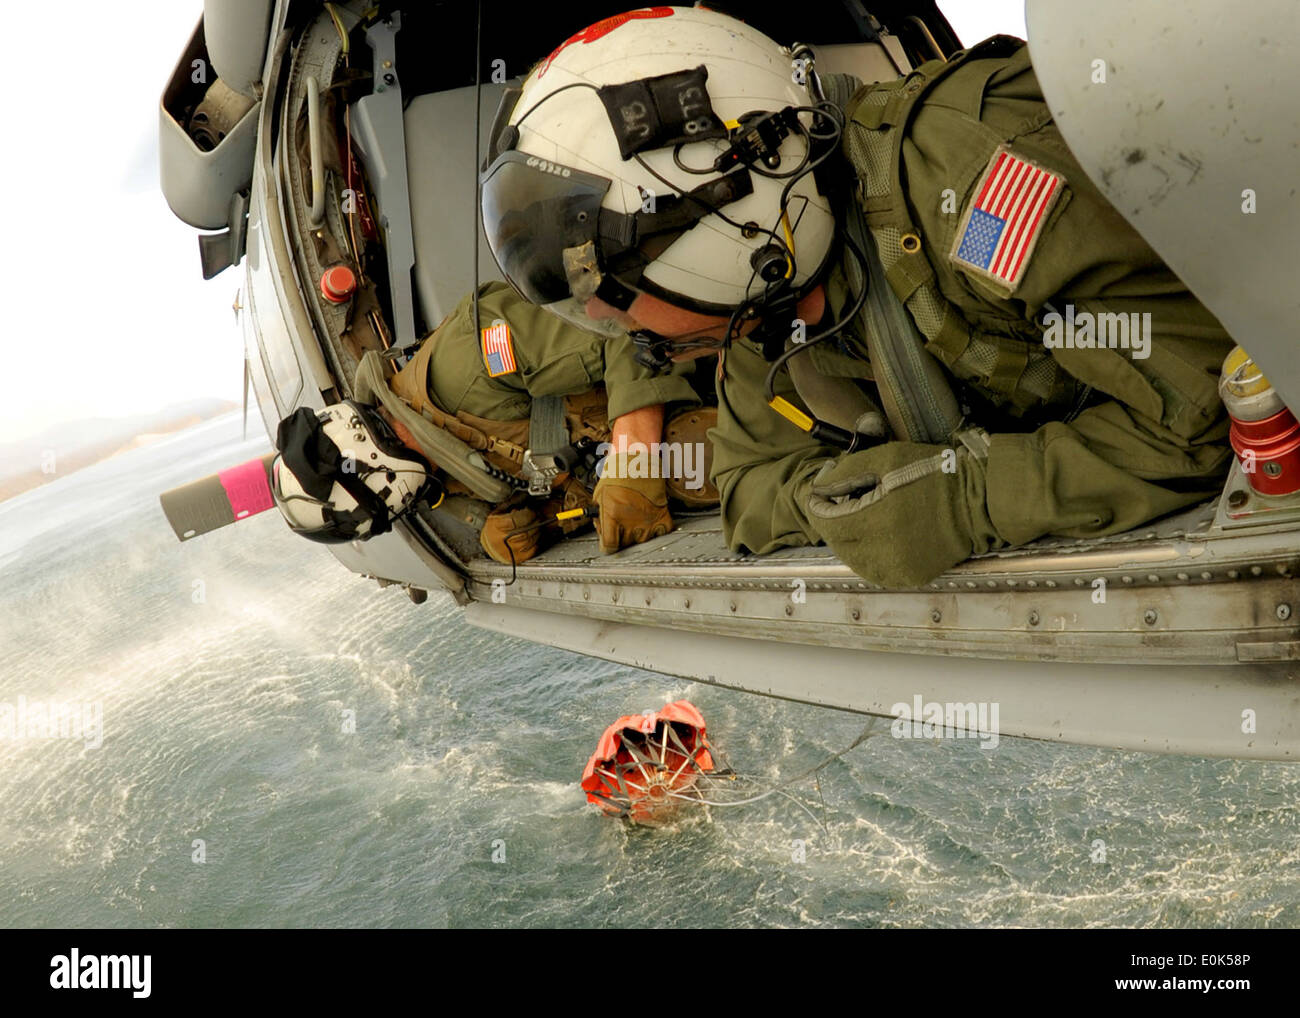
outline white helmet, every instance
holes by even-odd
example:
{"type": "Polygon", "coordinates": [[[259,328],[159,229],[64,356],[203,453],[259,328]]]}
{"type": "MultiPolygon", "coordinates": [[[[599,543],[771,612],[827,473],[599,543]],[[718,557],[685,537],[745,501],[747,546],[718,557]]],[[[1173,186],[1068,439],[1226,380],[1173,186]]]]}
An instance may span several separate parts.
{"type": "Polygon", "coordinates": [[[748,302],[758,310],[778,292],[799,295],[818,282],[831,254],[836,224],[830,201],[819,190],[810,171],[837,142],[843,122],[831,123],[838,112],[818,106],[790,52],[753,28],[722,13],[700,8],[655,7],[607,18],[567,40],[529,74],[507,119],[499,111],[483,177],[482,207],[487,238],[505,277],[531,302],[547,305],[573,298],[583,303],[595,295],[624,310],[639,291],[704,314],[731,314],[748,302]]]}
{"type": "Polygon", "coordinates": [[[401,443],[374,410],[348,400],[317,412],[303,406],[281,421],[277,433],[278,454],[271,467],[271,489],[275,502],[291,528],[311,540],[330,544],[364,540],[390,530],[393,519],[410,509],[431,480],[430,467],[422,457],[401,443]]]}

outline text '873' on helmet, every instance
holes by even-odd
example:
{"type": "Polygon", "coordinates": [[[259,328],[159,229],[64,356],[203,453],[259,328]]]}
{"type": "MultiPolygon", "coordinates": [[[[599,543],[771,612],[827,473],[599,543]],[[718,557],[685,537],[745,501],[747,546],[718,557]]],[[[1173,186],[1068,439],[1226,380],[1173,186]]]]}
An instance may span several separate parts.
{"type": "Polygon", "coordinates": [[[829,260],[836,229],[832,208],[809,171],[825,134],[811,128],[822,122],[800,69],[783,47],[738,20],[703,8],[654,7],[609,18],[568,39],[529,74],[508,117],[499,113],[481,185],[485,233],[503,274],[527,300],[543,305],[597,297],[624,311],[640,291],[702,314],[722,315],[774,291],[803,293],[818,280],[829,260]]]}
{"type": "Polygon", "coordinates": [[[281,421],[276,434],[279,452],[271,467],[272,496],[291,529],[307,538],[324,543],[339,543],[366,539],[389,531],[394,519],[411,508],[431,481],[429,465],[421,456],[401,443],[374,410],[348,400],[317,411],[302,407],[281,421]]]}

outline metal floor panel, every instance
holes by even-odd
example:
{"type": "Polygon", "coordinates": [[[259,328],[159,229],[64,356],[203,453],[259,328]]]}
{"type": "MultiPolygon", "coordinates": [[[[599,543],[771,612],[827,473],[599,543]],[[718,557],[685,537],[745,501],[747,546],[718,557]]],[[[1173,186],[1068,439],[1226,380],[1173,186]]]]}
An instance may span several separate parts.
{"type": "Polygon", "coordinates": [[[1300,660],[1300,544],[1291,530],[1215,531],[1212,503],[1146,528],[1102,540],[1051,540],[970,560],[918,589],[900,590],[877,588],[850,571],[825,547],[786,548],[769,555],[738,555],[724,549],[717,517],[694,517],[666,537],[604,557],[591,534],[567,541],[521,566],[512,582],[510,568],[481,559],[471,564],[470,595],[476,600],[553,614],[784,644],[946,657],[1117,665],[1136,664],[1224,665],[1300,660]]]}

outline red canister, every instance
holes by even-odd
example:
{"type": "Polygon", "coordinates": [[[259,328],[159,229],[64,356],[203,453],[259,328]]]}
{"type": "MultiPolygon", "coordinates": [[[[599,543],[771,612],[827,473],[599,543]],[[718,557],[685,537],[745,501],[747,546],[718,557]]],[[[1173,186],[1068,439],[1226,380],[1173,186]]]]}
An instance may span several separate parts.
{"type": "Polygon", "coordinates": [[[1254,490],[1261,495],[1287,495],[1300,491],[1300,423],[1242,347],[1234,347],[1224,362],[1219,390],[1231,419],[1230,442],[1239,459],[1243,473],[1254,490]]]}

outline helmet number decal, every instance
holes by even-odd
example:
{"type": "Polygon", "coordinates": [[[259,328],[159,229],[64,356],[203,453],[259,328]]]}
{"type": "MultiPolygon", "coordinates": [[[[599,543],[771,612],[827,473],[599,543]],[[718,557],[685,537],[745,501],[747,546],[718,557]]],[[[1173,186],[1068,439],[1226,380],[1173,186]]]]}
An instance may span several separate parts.
{"type": "Polygon", "coordinates": [[[618,109],[622,119],[622,135],[637,142],[643,141],[649,138],[651,134],[651,128],[649,122],[649,111],[646,104],[640,100],[634,100],[630,103],[622,106],[618,109]]]}
{"type": "Polygon", "coordinates": [[[669,147],[679,143],[727,137],[726,128],[713,110],[706,86],[707,68],[701,65],[693,69],[601,87],[597,90],[619,144],[621,157],[625,160],[642,151],[669,147]]]}
{"type": "Polygon", "coordinates": [[[535,156],[530,156],[526,161],[525,165],[531,168],[535,168],[547,173],[566,178],[572,175],[572,169],[535,156]]]}

